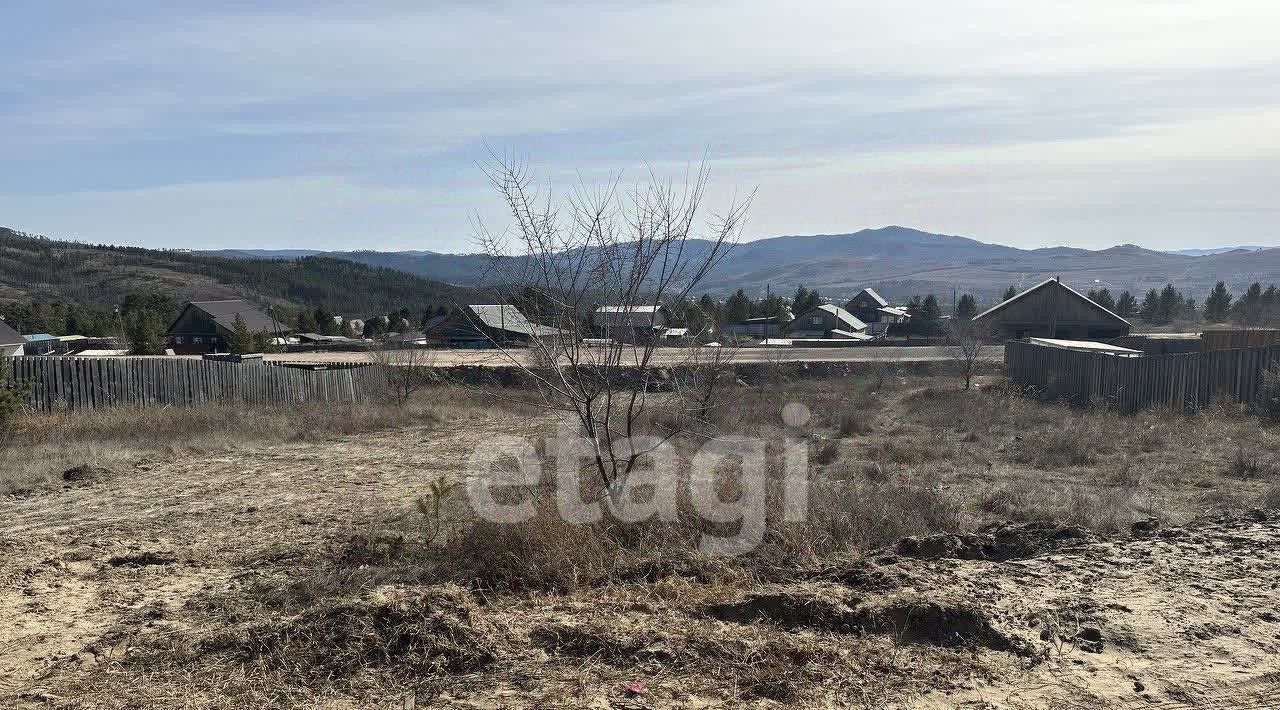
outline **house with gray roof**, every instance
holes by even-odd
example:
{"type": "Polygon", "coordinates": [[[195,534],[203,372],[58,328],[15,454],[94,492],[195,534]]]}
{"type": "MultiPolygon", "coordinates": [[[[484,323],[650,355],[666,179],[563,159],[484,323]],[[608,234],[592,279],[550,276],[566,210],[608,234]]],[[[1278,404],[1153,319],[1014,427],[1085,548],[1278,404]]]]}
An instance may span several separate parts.
{"type": "Polygon", "coordinates": [[[783,338],[802,339],[817,339],[828,338],[861,340],[869,338],[865,333],[868,326],[844,308],[830,304],[823,304],[800,314],[782,328],[783,338]]]}
{"type": "Polygon", "coordinates": [[[286,324],[274,318],[268,313],[246,301],[232,300],[193,302],[186,304],[167,332],[169,347],[179,354],[193,354],[227,352],[237,318],[243,321],[252,333],[266,332],[273,338],[284,336],[291,331],[286,324]]]}
{"type": "Polygon", "coordinates": [[[593,333],[598,337],[611,339],[620,342],[643,342],[661,337],[671,324],[673,314],[661,303],[649,305],[614,306],[603,305],[596,308],[591,315],[591,325],[593,333]]]}
{"type": "Polygon", "coordinates": [[[554,338],[563,335],[559,329],[530,321],[516,306],[508,304],[474,304],[462,306],[444,320],[435,324],[425,334],[431,339],[437,339],[445,345],[468,347],[492,347],[496,345],[515,345],[526,344],[534,338],[554,338]]]}
{"type": "Polygon", "coordinates": [[[1,319],[0,320],[0,356],[23,356],[26,343],[25,338],[1,319]]]}

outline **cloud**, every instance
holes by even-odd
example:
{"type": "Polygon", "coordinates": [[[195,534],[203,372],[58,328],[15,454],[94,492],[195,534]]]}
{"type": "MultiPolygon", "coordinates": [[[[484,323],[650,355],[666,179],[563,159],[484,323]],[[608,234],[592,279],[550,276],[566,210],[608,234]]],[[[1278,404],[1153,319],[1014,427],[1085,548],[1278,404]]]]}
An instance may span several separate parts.
{"type": "Polygon", "coordinates": [[[707,151],[729,188],[761,187],[752,233],[852,230],[889,221],[1029,245],[1056,237],[1134,242],[1135,224],[1151,230],[1149,239],[1219,240],[1214,230],[1192,234],[1158,205],[1212,205],[1248,232],[1273,234],[1280,221],[1258,206],[1250,180],[1273,174],[1277,138],[1259,127],[1274,117],[1280,56],[1270,32],[1280,13],[1271,2],[1169,0],[1160,2],[927,0],[868,8],[855,2],[744,2],[568,3],[560,2],[328,3],[222,4],[86,3],[22,9],[0,94],[0,146],[10,165],[0,179],[0,223],[19,219],[32,231],[165,245],[184,213],[211,214],[236,226],[234,233],[188,222],[201,239],[244,239],[279,246],[340,245],[356,224],[375,225],[363,245],[461,248],[469,212],[494,210],[475,164],[486,144],[523,151],[558,181],[650,164],[679,166],[707,151]],[[1094,216],[1084,237],[1057,226],[1072,219],[1069,203],[1094,216]],[[1204,178],[1190,187],[1174,179],[1191,164],[1204,178]],[[1107,218],[1120,204],[1133,205],[1131,216],[1107,218]]]}

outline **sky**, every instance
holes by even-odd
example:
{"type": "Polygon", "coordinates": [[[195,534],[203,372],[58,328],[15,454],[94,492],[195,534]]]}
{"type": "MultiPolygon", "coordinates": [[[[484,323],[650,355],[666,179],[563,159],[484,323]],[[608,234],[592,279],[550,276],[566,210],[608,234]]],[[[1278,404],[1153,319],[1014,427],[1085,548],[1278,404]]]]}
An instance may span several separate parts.
{"type": "Polygon", "coordinates": [[[255,2],[16,0],[0,9],[7,44],[0,76],[0,224],[56,238],[157,247],[474,250],[473,218],[502,225],[503,207],[478,166],[490,149],[523,157],[555,190],[621,173],[623,182],[682,173],[705,156],[711,168],[710,209],[756,189],[744,237],[847,232],[892,223],[1026,248],[1063,244],[1092,248],[1131,242],[1158,249],[1280,244],[1280,41],[1280,4],[1270,0],[917,0],[892,3],[737,0],[730,2],[499,2],[255,2]]]}

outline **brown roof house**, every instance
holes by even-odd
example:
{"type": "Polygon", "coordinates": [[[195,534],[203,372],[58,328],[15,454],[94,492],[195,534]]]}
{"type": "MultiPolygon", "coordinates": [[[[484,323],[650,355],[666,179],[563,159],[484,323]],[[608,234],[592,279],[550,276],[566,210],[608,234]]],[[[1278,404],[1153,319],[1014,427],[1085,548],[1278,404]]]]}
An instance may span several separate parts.
{"type": "Polygon", "coordinates": [[[974,321],[1003,339],[1020,339],[1034,337],[1061,340],[1097,340],[1121,337],[1130,334],[1131,323],[1054,278],[1045,281],[974,317],[974,321]]]}
{"type": "Polygon", "coordinates": [[[226,300],[222,301],[191,302],[186,305],[167,332],[169,347],[179,354],[193,354],[227,352],[237,317],[244,321],[250,332],[255,333],[266,332],[274,338],[286,335],[290,329],[267,313],[243,300],[226,300]]]}

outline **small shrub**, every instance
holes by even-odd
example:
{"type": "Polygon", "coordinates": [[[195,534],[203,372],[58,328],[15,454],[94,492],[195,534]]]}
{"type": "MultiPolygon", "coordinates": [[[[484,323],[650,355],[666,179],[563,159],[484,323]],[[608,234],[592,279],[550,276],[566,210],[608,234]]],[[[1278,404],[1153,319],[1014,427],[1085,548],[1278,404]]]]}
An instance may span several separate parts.
{"type": "Polygon", "coordinates": [[[1243,480],[1250,480],[1275,475],[1277,468],[1275,464],[1256,452],[1247,452],[1243,446],[1237,448],[1234,458],[1228,464],[1226,475],[1235,478],[1243,480]]]}
{"type": "Polygon", "coordinates": [[[813,460],[817,465],[828,465],[834,462],[839,458],[840,452],[840,447],[838,442],[834,441],[830,441],[821,446],[815,454],[813,460]]]}
{"type": "Polygon", "coordinates": [[[1263,418],[1271,422],[1280,422],[1280,366],[1276,366],[1263,373],[1261,383],[1252,408],[1263,418]]]}

